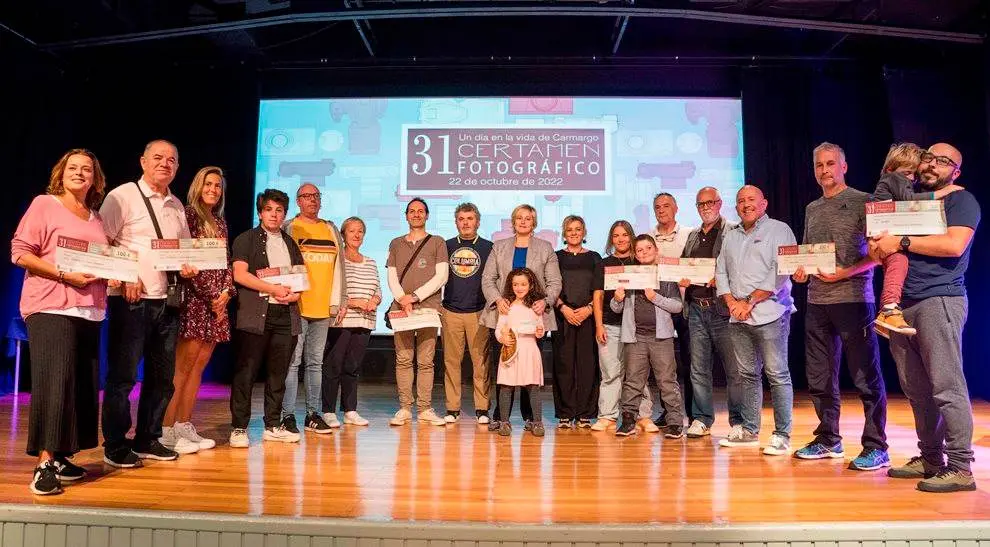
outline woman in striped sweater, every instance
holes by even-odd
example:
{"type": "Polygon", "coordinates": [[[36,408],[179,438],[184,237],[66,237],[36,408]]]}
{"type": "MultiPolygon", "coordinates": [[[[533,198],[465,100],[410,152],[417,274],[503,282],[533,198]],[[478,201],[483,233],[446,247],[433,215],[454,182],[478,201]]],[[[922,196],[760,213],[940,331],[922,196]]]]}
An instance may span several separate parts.
{"type": "Polygon", "coordinates": [[[376,310],[382,300],[382,295],[377,264],[373,259],[360,253],[366,230],[364,222],[358,217],[350,217],[343,222],[341,230],[345,245],[344,256],[347,305],[341,307],[329,332],[323,371],[322,391],[324,419],[331,427],[340,427],[340,422],[336,416],[338,391],[340,398],[340,408],[344,413],[343,423],[361,426],[368,425],[368,421],[357,413],[357,387],[360,368],[371,334],[376,324],[376,310]]]}

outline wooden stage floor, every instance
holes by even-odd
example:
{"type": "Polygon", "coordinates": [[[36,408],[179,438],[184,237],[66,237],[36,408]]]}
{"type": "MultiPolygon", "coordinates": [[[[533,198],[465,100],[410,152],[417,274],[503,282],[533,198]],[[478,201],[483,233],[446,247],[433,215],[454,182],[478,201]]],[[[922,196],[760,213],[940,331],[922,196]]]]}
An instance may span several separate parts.
{"type": "MultiPolygon", "coordinates": [[[[261,442],[261,385],[256,385],[250,449],[230,449],[226,443],[229,432],[228,388],[209,384],[203,388],[195,419],[202,433],[221,441],[216,449],[131,470],[115,470],[102,464],[102,449],[83,452],[75,459],[91,473],[86,481],[66,487],[66,494],[44,498],[32,496],[27,487],[35,461],[24,454],[29,395],[0,397],[0,465],[3,469],[0,503],[177,511],[200,511],[262,516],[326,516],[377,521],[630,524],[661,523],[718,524],[871,521],[924,521],[990,519],[990,403],[974,403],[977,492],[942,495],[917,492],[912,481],[888,479],[883,472],[857,472],[846,470],[847,461],[858,453],[862,414],[857,398],[846,397],[841,427],[846,436],[846,460],[805,462],[786,457],[765,457],[754,448],[720,449],[716,439],[727,432],[724,409],[720,409],[712,438],[668,440],[654,434],[618,440],[613,434],[581,430],[555,431],[550,420],[545,439],[522,433],[517,413],[512,438],[498,437],[465,416],[457,425],[388,427],[387,420],[396,407],[394,386],[361,385],[359,411],[373,423],[367,428],[347,426],[332,435],[305,434],[300,445],[261,442]]],[[[916,453],[913,422],[906,400],[896,397],[890,401],[887,432],[895,465],[916,453]]],[[[809,442],[816,418],[806,393],[796,393],[793,447],[809,442]]],[[[765,407],[763,442],[769,437],[772,415],[765,407]]],[[[544,391],[546,414],[552,417],[552,396],[544,391]]],[[[442,405],[442,387],[436,386],[433,397],[442,405]]]]}

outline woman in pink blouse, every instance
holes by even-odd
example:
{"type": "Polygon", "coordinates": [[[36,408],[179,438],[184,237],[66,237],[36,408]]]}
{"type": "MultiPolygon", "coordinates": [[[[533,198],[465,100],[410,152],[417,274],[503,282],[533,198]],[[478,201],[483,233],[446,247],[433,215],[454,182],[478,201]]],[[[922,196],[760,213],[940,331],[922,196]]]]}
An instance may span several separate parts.
{"type": "Polygon", "coordinates": [[[97,158],[89,150],[73,149],[63,155],[53,169],[46,194],[36,197],[20,221],[11,243],[11,261],[26,270],[20,302],[20,311],[26,322],[30,340],[32,393],[27,453],[39,459],[29,488],[37,495],[61,494],[61,483],[82,479],[86,470],[68,461],[76,452],[98,446],[98,381],[100,325],[106,314],[106,281],[88,274],[61,272],[54,267],[56,246],[60,236],[102,244],[107,243],[101,220],[96,211],[104,196],[105,178],[97,158]]]}

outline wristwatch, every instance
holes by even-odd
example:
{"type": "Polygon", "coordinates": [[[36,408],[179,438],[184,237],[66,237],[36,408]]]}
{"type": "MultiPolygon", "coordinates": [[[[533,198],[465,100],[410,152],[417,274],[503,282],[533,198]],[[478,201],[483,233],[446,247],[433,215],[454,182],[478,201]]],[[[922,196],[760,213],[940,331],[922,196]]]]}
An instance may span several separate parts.
{"type": "Polygon", "coordinates": [[[900,241],[900,247],[902,251],[907,251],[911,245],[911,241],[910,237],[906,236],[903,236],[900,241]]]}
{"type": "Polygon", "coordinates": [[[749,304],[753,301],[752,300],[753,297],[751,293],[750,295],[746,295],[742,300],[746,303],[749,304]]]}

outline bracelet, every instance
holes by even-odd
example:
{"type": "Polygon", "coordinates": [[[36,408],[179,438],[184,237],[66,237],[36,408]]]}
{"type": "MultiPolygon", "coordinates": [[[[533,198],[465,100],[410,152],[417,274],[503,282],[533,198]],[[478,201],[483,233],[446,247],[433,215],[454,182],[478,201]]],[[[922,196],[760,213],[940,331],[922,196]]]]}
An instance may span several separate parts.
{"type": "Polygon", "coordinates": [[[59,283],[65,283],[64,278],[64,271],[60,271],[59,273],[59,277],[58,279],[59,283]]]}

